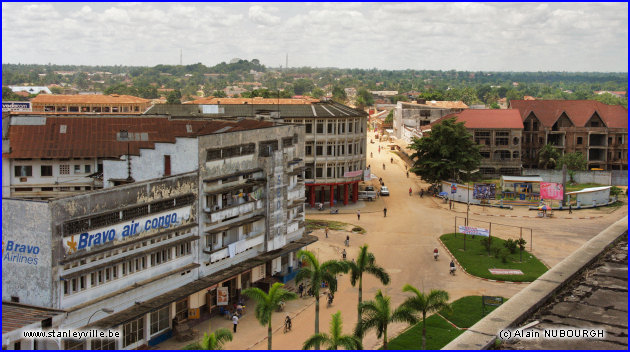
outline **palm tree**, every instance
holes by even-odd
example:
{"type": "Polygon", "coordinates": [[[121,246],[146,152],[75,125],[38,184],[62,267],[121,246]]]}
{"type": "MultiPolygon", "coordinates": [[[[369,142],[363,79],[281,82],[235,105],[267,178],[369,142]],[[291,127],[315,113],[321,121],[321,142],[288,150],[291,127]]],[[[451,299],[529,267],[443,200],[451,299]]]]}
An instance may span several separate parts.
{"type": "Polygon", "coordinates": [[[559,153],[556,148],[555,148],[550,144],[545,144],[538,152],[537,160],[538,164],[538,167],[542,169],[554,169],[558,162],[560,157],[559,153]]]}
{"type": "Polygon", "coordinates": [[[354,286],[358,283],[358,319],[357,321],[360,325],[361,319],[362,287],[362,282],[363,274],[367,273],[371,274],[380,280],[384,286],[390,282],[390,278],[387,272],[381,267],[376,264],[374,255],[367,250],[367,245],[360,247],[360,248],[356,263],[352,262],[348,263],[350,270],[350,278],[352,286],[354,286]]]}
{"type": "Polygon", "coordinates": [[[381,290],[378,290],[374,300],[361,303],[360,308],[362,312],[362,317],[358,322],[355,331],[355,335],[361,337],[369,330],[375,328],[377,333],[377,338],[383,337],[383,349],[387,350],[388,340],[387,329],[389,323],[398,322],[406,322],[410,324],[414,324],[418,321],[414,315],[414,311],[402,305],[392,312],[391,305],[391,301],[390,297],[382,294],[381,290]]]}
{"type": "MultiPolygon", "coordinates": [[[[324,282],[328,284],[330,291],[334,293],[337,288],[337,283],[336,274],[343,272],[347,272],[349,268],[346,262],[335,260],[328,260],[320,265],[318,260],[312,252],[305,250],[300,250],[297,254],[298,258],[302,258],[307,263],[300,268],[296,276],[296,282],[300,282],[306,279],[310,280],[309,285],[309,290],[311,290],[315,298],[315,335],[319,334],[319,303],[321,283],[324,282]]],[[[318,343],[315,348],[319,349],[318,343]]]]}
{"type": "Polygon", "coordinates": [[[317,333],[308,338],[304,343],[303,348],[305,350],[313,348],[318,349],[320,345],[329,345],[328,350],[337,350],[339,346],[340,346],[347,350],[362,350],[363,348],[361,341],[355,336],[342,334],[342,325],[341,312],[339,311],[332,315],[332,319],[330,323],[330,335],[323,333],[317,333]]]}
{"type": "Polygon", "coordinates": [[[291,300],[296,299],[297,295],[282,288],[284,285],[281,283],[274,283],[270,289],[268,294],[258,288],[252,287],[243,291],[243,293],[257,302],[255,310],[255,315],[257,319],[263,326],[268,324],[268,349],[272,350],[272,332],[271,319],[272,313],[278,309],[281,303],[291,300]]]}
{"type": "Polygon", "coordinates": [[[408,284],[403,287],[403,292],[411,292],[416,295],[407,299],[401,306],[402,306],[418,313],[422,312],[422,321],[423,325],[422,330],[422,349],[425,349],[426,343],[426,317],[427,313],[437,312],[443,309],[451,310],[451,306],[448,302],[449,298],[449,294],[445,291],[441,290],[431,290],[429,294],[427,295],[416,288],[408,284]]]}
{"type": "Polygon", "coordinates": [[[232,333],[228,329],[224,328],[219,328],[213,333],[205,333],[201,341],[186,347],[185,349],[198,350],[221,350],[223,346],[226,342],[232,341],[233,337],[232,333]]]}

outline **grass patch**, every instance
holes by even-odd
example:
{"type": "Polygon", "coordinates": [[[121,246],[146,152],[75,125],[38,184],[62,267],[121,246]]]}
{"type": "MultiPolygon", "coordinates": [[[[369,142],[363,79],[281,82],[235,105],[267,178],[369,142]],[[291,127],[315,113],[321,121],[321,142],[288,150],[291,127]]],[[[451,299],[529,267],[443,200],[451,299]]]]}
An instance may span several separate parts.
{"type": "MultiPolygon", "coordinates": [[[[458,233],[458,234],[451,233],[440,236],[440,238],[450,251],[457,259],[460,264],[465,268],[468,273],[479,277],[497,280],[525,282],[529,282],[533,281],[547,271],[547,267],[534,256],[525,250],[522,253],[523,262],[520,262],[520,251],[518,248],[515,253],[507,255],[507,263],[503,263],[501,256],[495,257],[492,248],[489,255],[486,249],[482,244],[483,236],[466,236],[466,251],[463,251],[464,234],[458,233]],[[492,268],[511,269],[520,269],[525,275],[493,275],[487,270],[492,268]]],[[[507,253],[507,249],[503,246],[504,240],[493,236],[492,241],[492,247],[499,248],[507,253]]]]}
{"type": "Polygon", "coordinates": [[[624,206],[624,202],[622,201],[617,200],[617,201],[609,205],[605,206],[600,206],[594,209],[599,210],[610,211],[614,211],[621,207],[623,204],[624,206]]]}
{"type": "Polygon", "coordinates": [[[313,231],[319,229],[324,229],[328,226],[329,230],[340,231],[345,231],[363,234],[367,232],[365,229],[359,226],[347,223],[336,221],[332,221],[312,219],[306,219],[306,230],[313,231]]]}
{"type": "MultiPolygon", "coordinates": [[[[482,309],[482,301],[481,296],[465,296],[451,303],[453,309],[449,314],[441,310],[440,314],[461,328],[469,328],[483,318],[482,309]]],[[[439,350],[465,331],[459,330],[451,325],[437,314],[433,314],[426,319],[426,349],[430,349],[439,350]]],[[[412,327],[388,342],[388,350],[398,349],[403,350],[415,350],[421,348],[422,334],[422,321],[412,327]]],[[[486,315],[497,307],[486,307],[486,315]]]]}

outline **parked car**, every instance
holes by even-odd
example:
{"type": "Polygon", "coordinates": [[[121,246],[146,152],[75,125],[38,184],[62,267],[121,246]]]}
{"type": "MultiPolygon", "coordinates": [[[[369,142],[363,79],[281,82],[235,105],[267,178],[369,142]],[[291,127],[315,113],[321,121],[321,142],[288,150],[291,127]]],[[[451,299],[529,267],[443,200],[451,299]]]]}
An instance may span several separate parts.
{"type": "Polygon", "coordinates": [[[372,186],[366,186],[364,190],[365,191],[372,191],[372,192],[374,191],[374,187],[372,186]]]}
{"type": "Polygon", "coordinates": [[[358,199],[361,200],[366,200],[371,201],[377,198],[377,193],[374,191],[359,191],[358,194],[358,199]]]}
{"type": "Polygon", "coordinates": [[[388,196],[390,195],[389,192],[388,188],[386,186],[382,186],[380,191],[380,195],[383,196],[388,196]]]}

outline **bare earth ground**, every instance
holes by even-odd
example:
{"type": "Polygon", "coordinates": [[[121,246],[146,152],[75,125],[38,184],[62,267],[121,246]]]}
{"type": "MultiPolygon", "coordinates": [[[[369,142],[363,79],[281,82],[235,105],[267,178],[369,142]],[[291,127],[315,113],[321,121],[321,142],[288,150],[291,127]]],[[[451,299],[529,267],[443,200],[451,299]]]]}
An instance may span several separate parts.
{"type": "MultiPolygon", "coordinates": [[[[448,274],[449,258],[443,250],[437,263],[432,256],[433,248],[439,247],[438,238],[444,233],[453,232],[455,216],[466,217],[466,206],[458,203],[453,211],[438,199],[427,196],[420,198],[417,191],[428,186],[415,176],[406,179],[404,163],[393,153],[383,150],[378,154],[378,143],[368,143],[368,163],[372,165],[373,173],[382,178],[390,190],[391,196],[380,198],[373,202],[361,202],[340,208],[340,214],[331,215],[326,211],[308,211],[307,218],[332,220],[356,224],[366,229],[365,235],[331,230],[327,239],[321,229],[311,233],[319,237],[319,241],[307,247],[323,261],[331,258],[340,259],[346,234],[350,234],[350,246],[347,250],[349,260],[355,257],[359,246],[368,244],[378,263],[388,271],[393,281],[385,287],[372,277],[364,277],[364,300],[373,298],[377,290],[381,289],[392,297],[393,307],[399,304],[408,296],[402,292],[402,286],[407,283],[426,291],[438,288],[449,292],[451,301],[470,295],[499,295],[510,298],[527,284],[512,284],[483,281],[459,272],[454,277],[448,274]],[[356,209],[361,209],[361,219],[357,220],[356,209]],[[388,209],[387,217],[382,216],[384,206],[388,209]],[[409,187],[413,187],[414,195],[408,196],[409,187]],[[381,169],[384,162],[387,169],[381,169]],[[394,156],[394,164],[389,163],[394,156]],[[371,151],[375,158],[369,157],[371,151]]],[[[471,226],[477,221],[491,221],[499,236],[518,236],[518,230],[511,230],[498,223],[533,228],[533,254],[552,267],[608,226],[627,214],[627,203],[620,208],[596,210],[576,210],[570,215],[566,212],[555,212],[556,218],[536,218],[536,212],[520,207],[510,210],[471,206],[470,212],[471,226]],[[596,217],[591,219],[578,219],[578,217],[596,217]],[[518,216],[514,217],[497,217],[496,215],[518,216]]],[[[307,297],[288,302],[284,313],[275,313],[273,317],[273,349],[301,349],[303,343],[314,331],[314,298],[307,297]],[[286,314],[293,318],[293,331],[285,334],[281,329],[286,314]]],[[[320,299],[320,332],[327,332],[331,314],[341,310],[344,324],[344,333],[351,333],[357,320],[357,289],[351,286],[346,274],[339,278],[339,290],[331,307],[327,307],[325,297],[320,299]]],[[[267,330],[255,320],[251,299],[246,314],[241,320],[233,341],[225,345],[225,349],[267,349],[267,330]]],[[[230,321],[217,317],[196,326],[202,335],[212,323],[212,330],[221,327],[232,328],[230,321]]],[[[363,340],[365,349],[378,349],[381,343],[371,331],[363,340]]],[[[187,344],[171,339],[154,347],[161,349],[178,349],[187,344]]],[[[402,324],[392,324],[387,334],[393,338],[408,326],[402,324]]],[[[523,235],[529,243],[529,231],[523,235]]],[[[288,287],[294,287],[296,283],[290,282],[288,287]]]]}

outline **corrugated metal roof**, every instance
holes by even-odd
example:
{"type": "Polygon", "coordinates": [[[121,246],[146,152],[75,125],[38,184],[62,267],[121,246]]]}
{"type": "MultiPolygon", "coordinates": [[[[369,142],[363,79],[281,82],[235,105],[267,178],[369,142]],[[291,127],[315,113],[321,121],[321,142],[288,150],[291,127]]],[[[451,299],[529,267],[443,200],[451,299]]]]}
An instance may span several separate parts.
{"type": "Polygon", "coordinates": [[[65,103],[70,104],[117,104],[124,103],[122,104],[138,103],[142,104],[146,103],[150,103],[150,100],[128,95],[120,95],[116,94],[108,95],[93,94],[85,95],[65,95],[41,94],[30,100],[34,104],[61,104],[65,103]]]}
{"type": "Polygon", "coordinates": [[[26,305],[10,302],[2,302],[2,334],[16,330],[34,323],[40,322],[44,320],[60,314],[65,314],[64,311],[34,306],[26,305]]]}
{"type": "Polygon", "coordinates": [[[501,180],[503,181],[512,182],[516,181],[519,182],[543,182],[543,179],[539,176],[501,176],[501,180]]]}
{"type": "Polygon", "coordinates": [[[92,116],[88,117],[47,117],[44,125],[16,125],[12,124],[9,128],[9,137],[11,145],[11,152],[3,155],[9,158],[77,158],[84,157],[97,158],[118,157],[127,154],[128,143],[131,155],[139,155],[140,148],[153,148],[156,142],[174,143],[176,137],[193,137],[214,133],[227,127],[231,127],[228,132],[261,128],[273,126],[273,122],[254,120],[227,121],[219,120],[174,120],[164,117],[104,117],[92,116]],[[118,139],[118,135],[121,130],[126,130],[131,135],[140,137],[130,141],[118,139]],[[62,126],[65,126],[65,133],[62,133],[62,126]]]}
{"type": "Polygon", "coordinates": [[[609,189],[613,186],[601,186],[603,187],[598,187],[586,188],[578,191],[568,192],[565,194],[575,194],[588,193],[600,191],[608,189],[609,189]]]}

